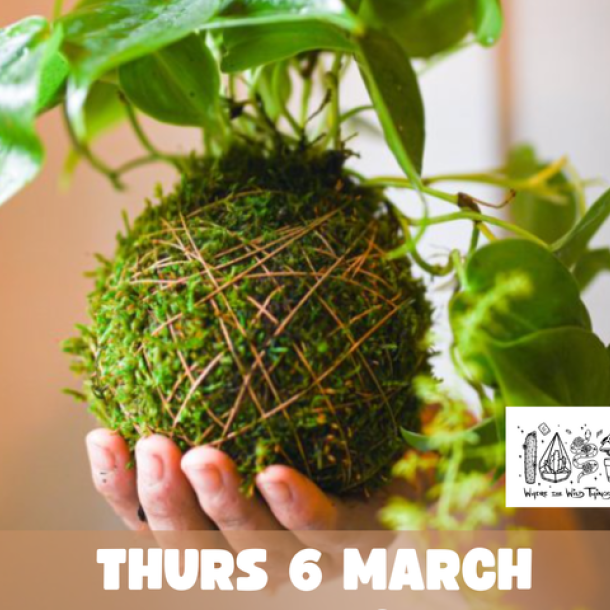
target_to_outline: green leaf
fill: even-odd
[[[499,0],[475,0],[475,34],[479,43],[484,46],[491,46],[497,42],[500,37],[503,26],[503,18],[501,5]]]
[[[470,375],[479,382],[492,386],[498,384],[487,347],[490,341],[508,343],[521,339],[539,331],[563,327],[575,327],[590,331],[590,317],[580,297],[579,287],[571,273],[545,248],[528,240],[509,239],[494,242],[474,252],[466,265],[462,290],[450,302],[450,320],[458,352]]]
[[[472,427],[454,434],[455,440],[461,440],[471,447],[477,448],[494,444],[498,442],[498,423],[496,418],[488,418]],[[434,451],[439,448],[439,444],[435,437],[413,432],[403,428],[400,433],[407,444],[421,452]],[[468,447],[465,451],[465,455],[469,455]]]
[[[426,58],[449,49],[461,41],[474,27],[473,0],[366,0],[362,5],[359,15],[372,26],[379,25],[387,29],[411,57]]]
[[[511,214],[515,223],[536,235],[548,243],[552,243],[567,233],[576,224],[578,203],[574,192],[565,193],[565,203],[558,203],[544,196],[524,191],[519,192],[511,204]],[[506,169],[507,177],[513,180],[524,180],[534,175],[544,168],[545,164],[538,160],[532,147],[524,145],[514,148],[510,153]],[[549,185],[569,185],[568,179],[561,173],[552,177],[549,181]]]
[[[127,114],[124,103],[121,99],[119,90],[117,86],[112,84],[99,81],[95,83],[90,92],[85,110],[86,126],[86,143],[91,143],[98,137],[114,127],[127,118]]]
[[[415,185],[421,185],[420,174],[422,169],[425,140],[425,125],[424,108],[417,78],[408,57],[400,45],[391,37],[371,30],[358,40],[359,45],[358,62],[369,93],[377,112],[388,144],[403,170]]]
[[[608,190],[591,206],[585,215],[571,231],[553,245],[553,250],[558,258],[567,266],[571,266],[577,262],[580,257],[584,254],[590,241],[595,235],[606,221],[610,215],[610,190]]]
[[[489,342],[486,348],[505,402],[510,406],[610,406],[610,356],[603,343],[592,332],[577,328],[559,328],[534,333],[517,341],[505,344]]]
[[[163,122],[178,125],[203,126],[215,130],[220,120],[220,76],[215,59],[206,45],[204,35],[192,35],[143,58],[119,67],[120,85],[130,101],[147,114]]]
[[[582,291],[584,291],[598,275],[604,272],[610,272],[610,248],[600,248],[586,251],[582,254],[578,260],[573,270],[573,273]]]
[[[465,269],[465,283],[462,290],[451,302],[451,315],[456,335],[460,333],[460,327],[480,333],[500,341],[512,341],[537,331],[564,326],[575,326],[590,330],[590,317],[581,299],[578,285],[566,267],[545,248],[533,242],[519,239],[507,239],[494,242],[479,249],[469,259]]]
[[[289,66],[287,61],[276,62],[265,66],[259,71],[255,86],[256,91],[260,95],[264,105],[265,111],[271,120],[276,121],[282,113],[288,102],[292,93],[292,84],[289,71]]]
[[[54,52],[45,63],[42,69],[36,112],[39,114],[48,110],[60,103],[64,93],[65,85],[69,72],[69,64],[65,57],[59,52]]]
[[[509,405],[593,405],[610,404],[610,357],[603,344],[591,330],[589,316],[579,294],[579,288],[573,276],[561,262],[544,247],[525,240],[505,240],[495,242],[474,252],[466,266],[463,290],[451,302],[450,316],[459,355],[471,374],[480,381],[499,390],[505,403]]]
[[[82,137],[84,130],[83,110],[88,90],[94,81],[110,70],[159,50],[193,33],[212,28],[217,29],[255,24],[322,19],[348,29],[355,28],[356,22],[348,9],[338,0],[251,0],[227,2],[226,0],[105,0],[87,0],[61,20],[66,32],[66,50],[73,66],[74,74],[68,84],[68,113],[77,136]]]
[[[221,0],[114,0],[100,0],[82,5],[61,20],[65,33],[65,49],[73,65],[74,74],[69,83],[68,111],[78,136],[83,137],[85,126],[82,114],[88,90],[93,82],[109,70],[152,53],[181,39],[205,25],[218,11],[221,6]]]
[[[136,59],[179,40],[207,23],[218,11],[222,3],[218,0],[128,0],[99,0],[85,3],[60,20],[64,28],[66,48],[79,80],[92,81],[107,71],[120,65]]]
[[[61,29],[51,33],[47,21],[41,17],[32,17],[0,30],[0,87],[3,91],[0,100],[0,204],[5,202],[36,176],[43,162],[44,154],[42,145],[36,133],[34,124],[41,94],[42,71],[56,52],[61,40]]]
[[[341,28],[350,31],[358,27],[358,21],[351,12],[349,3],[338,0],[234,0],[226,2],[220,17],[214,20],[212,27],[231,27],[247,25],[276,24],[291,22],[299,22],[305,20],[317,19],[332,23]]]
[[[410,431],[403,428],[401,430],[401,435],[407,444],[417,450],[422,452],[433,451],[437,448],[432,437],[423,434]]]
[[[118,86],[99,81],[93,85],[88,96],[84,110],[85,130],[84,143],[89,145],[100,136],[115,127],[127,118],[125,104],[121,101]],[[67,156],[64,166],[64,177],[70,177],[81,158],[77,151],[73,150]]]
[[[291,23],[267,24],[250,27],[229,28],[224,33],[223,55],[221,65],[223,72],[235,72],[249,69],[292,57],[303,52],[317,50],[328,50],[348,52],[354,52],[354,45],[343,31],[331,24],[313,20]]]

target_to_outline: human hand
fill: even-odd
[[[344,500],[326,495],[310,480],[292,468],[280,465],[270,466],[256,477],[257,494],[247,498],[240,490],[241,479],[234,462],[222,451],[205,446],[192,449],[185,454],[168,438],[156,435],[141,439],[136,446],[136,468],[127,469],[127,465],[131,458],[127,444],[118,434],[99,428],[89,434],[86,441],[95,487],[130,529],[159,531],[232,530],[293,530],[298,538],[298,531],[380,529],[377,514],[387,499],[390,490],[381,490],[368,500]],[[141,508],[146,516],[146,521],[142,520]]]

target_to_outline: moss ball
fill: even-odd
[[[336,493],[375,487],[385,478],[390,465],[403,448],[400,427],[417,428],[418,406],[412,385],[414,377],[429,370],[425,338],[431,321],[422,283],[414,279],[408,259],[389,260],[384,253],[399,244],[398,223],[379,191],[360,187],[345,174],[341,153],[287,152],[264,156],[248,150],[236,150],[219,160],[196,160],[175,190],[147,207],[119,239],[113,260],[100,259],[95,289],[88,299],[91,323],[66,345],[74,357],[74,369],[85,378],[84,396],[103,425],[119,432],[133,448],[139,437],[157,433],[173,438],[183,450],[206,443],[226,451],[236,462],[248,487],[258,471],[275,462],[289,465],[311,477],[322,489]]]

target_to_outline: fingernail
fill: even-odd
[[[141,453],[139,461],[137,462],[138,476],[142,478],[143,482],[148,485],[153,485],[159,482],[163,477],[164,469],[162,460],[156,455],[152,453]]]
[[[199,466],[191,466],[186,468],[197,478],[197,484],[205,493],[214,494],[220,492],[223,486],[223,480],[219,469],[212,465],[207,464]]]
[[[268,482],[260,485],[261,491],[267,500],[273,502],[282,503],[284,504],[292,501],[292,495],[289,487],[285,483],[279,482]]]
[[[115,466],[115,462],[114,455],[107,449],[91,442],[88,446],[89,455],[93,469],[103,474],[114,470]]]

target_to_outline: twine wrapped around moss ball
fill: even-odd
[[[249,486],[256,472],[273,463],[291,464],[327,491],[342,492],[379,485],[402,447],[400,427],[417,427],[418,406],[412,385],[415,376],[429,371],[425,340],[431,313],[421,283],[413,278],[408,259],[389,260],[383,253],[399,244],[397,222],[379,192],[357,186],[343,171],[343,154],[301,151],[263,156],[248,150],[236,150],[217,161],[197,161],[175,191],[147,208],[119,239],[113,260],[103,260],[96,273],[96,289],[90,296],[91,325],[81,328],[81,337],[69,341],[66,349],[75,355],[74,369],[85,378],[84,395],[100,422],[124,436],[132,447],[141,436],[158,433],[172,437],[183,450],[205,443],[225,450],[235,461]]]

